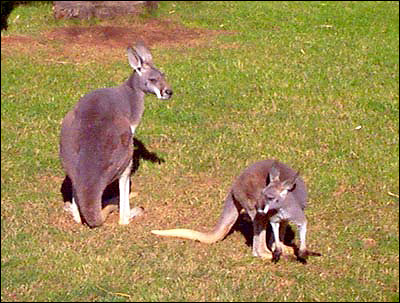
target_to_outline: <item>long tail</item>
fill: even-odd
[[[201,232],[189,229],[180,229],[158,230],[152,230],[151,232],[156,235],[172,237],[178,237],[187,239],[196,240],[205,243],[213,243],[223,239],[228,233],[233,225],[236,221],[239,215],[239,210],[235,204],[231,193],[229,193],[225,201],[224,209],[217,223],[211,232]]]
[[[86,207],[80,207],[81,220],[83,218],[83,222],[87,224],[90,228],[98,227],[102,225],[109,214],[118,209],[118,206],[115,204],[109,204],[105,206],[105,207],[101,209],[101,201],[100,203],[96,203],[92,206]]]
[[[106,206],[102,209],[102,201],[101,203],[103,189],[94,187],[86,188],[78,184],[78,185],[74,190],[73,194],[78,203],[80,212],[81,218],[88,226],[92,228],[101,226],[110,213],[118,209],[118,204],[113,204],[110,202],[115,202],[110,200]]]

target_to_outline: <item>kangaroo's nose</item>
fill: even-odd
[[[174,92],[170,89],[166,89],[165,92],[167,94],[171,96],[173,93]]]

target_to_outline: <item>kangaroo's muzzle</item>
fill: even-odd
[[[173,93],[173,91],[172,90],[168,88],[169,89],[162,90],[161,93],[161,98],[159,99],[163,99],[166,100],[171,98]]]

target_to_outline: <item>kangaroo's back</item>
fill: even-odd
[[[286,180],[298,174],[294,170],[285,164],[279,161],[271,159],[256,162],[248,167],[238,176],[233,185],[231,190],[235,198],[239,203],[244,204],[248,203],[251,205],[242,205],[244,208],[249,207],[252,209],[256,208],[256,204],[257,200],[261,199],[262,191],[269,182],[269,174],[273,166],[280,172],[281,180]],[[296,201],[300,204],[302,209],[306,208],[307,202],[307,191],[306,186],[302,178],[299,176],[296,180],[296,186],[290,193]]]
[[[121,176],[131,160],[133,153],[133,139],[129,119],[120,113],[120,109],[110,102],[112,97],[95,93],[83,97],[72,112],[67,114],[61,129],[60,155],[63,165],[72,182],[75,194],[75,198],[85,223],[92,227],[101,225],[105,219],[101,216],[101,196],[106,186]]]

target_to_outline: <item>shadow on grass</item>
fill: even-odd
[[[236,231],[240,232],[244,237],[246,241],[246,246],[252,247],[253,237],[253,224],[249,216],[245,213],[241,213],[238,219],[226,237]],[[280,239],[284,244],[293,248],[293,252],[299,262],[305,264],[307,263],[306,258],[309,256],[321,256],[320,253],[307,250],[304,257],[299,256],[299,247],[295,243],[295,237],[296,233],[288,223],[286,226],[286,230],[284,234],[284,239]],[[274,238],[271,225],[268,222],[266,230],[266,241],[268,249],[272,250],[272,245],[274,241]]]
[[[131,175],[133,175],[139,168],[140,164],[140,160],[144,160],[160,164],[166,161],[165,160],[157,156],[157,154],[149,151],[142,142],[138,138],[134,138],[133,142],[134,148],[132,159],[133,161]],[[102,198],[103,207],[108,204],[118,204],[119,188],[118,179],[117,179],[108,185],[104,191]],[[70,178],[67,175],[64,179],[60,190],[63,197],[63,202],[72,202],[72,183]]]
[[[227,236],[236,231],[241,233],[244,237],[246,241],[246,246],[252,247],[253,237],[253,224],[249,216],[245,213],[241,213],[238,218],[236,222]],[[289,246],[294,246],[295,232],[289,224],[286,225],[285,238],[280,240],[286,245]],[[269,249],[271,249],[274,240],[271,225],[267,223],[266,236],[266,242]]]

